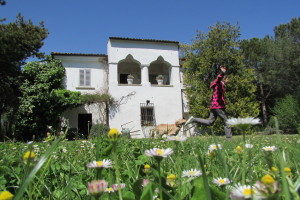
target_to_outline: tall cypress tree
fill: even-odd
[[[190,110],[190,114],[196,117],[207,118],[209,113],[209,108],[211,100],[212,91],[209,84],[214,80],[220,71],[219,71],[217,66],[224,65],[227,67],[227,73],[229,78],[229,82],[226,86],[226,91],[225,95],[227,103],[226,110],[230,117],[257,117],[259,113],[259,105],[255,97],[256,85],[254,84],[255,78],[254,72],[252,68],[246,68],[243,62],[243,57],[239,48],[239,38],[240,34],[238,25],[232,25],[229,23],[218,23],[213,26],[209,27],[209,33],[198,32],[191,45],[182,45],[182,55],[185,60],[183,65],[184,75],[184,84],[186,88],[186,93]],[[222,122],[219,118],[214,125],[213,128],[216,133],[223,133],[223,127]]]

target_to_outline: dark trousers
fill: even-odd
[[[225,125],[224,124],[224,129],[226,137],[227,138],[231,138],[232,136],[231,128],[230,125],[227,124],[227,115],[225,111],[225,109],[210,109],[210,115],[208,120],[200,118],[194,118],[193,121],[198,122],[202,124],[210,126],[211,125],[214,123],[218,115],[222,120],[223,120]]]

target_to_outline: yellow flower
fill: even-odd
[[[115,140],[120,136],[120,132],[115,128],[114,128],[110,129],[110,131],[108,133],[108,138],[113,139],[111,140]]]
[[[268,174],[264,176],[263,175],[262,179],[261,179],[264,184],[273,184],[275,182],[274,178],[270,175]]]
[[[173,174],[169,174],[171,175],[167,176],[167,179],[172,179],[172,180],[176,178],[177,177]]]
[[[287,167],[283,169],[285,170],[284,171],[287,173],[291,173],[291,168]]]
[[[13,198],[13,194],[12,194],[8,191],[4,191],[0,192],[0,200],[9,200]]]
[[[30,159],[34,159],[35,155],[36,154],[32,151],[28,151],[24,154],[24,158],[23,156],[24,160]]]
[[[274,172],[277,172],[279,170],[275,167],[273,167],[270,169]]]
[[[147,163],[144,167],[143,172],[146,173],[146,174],[151,172],[151,166],[148,164]]]
[[[243,150],[241,146],[237,146],[235,149],[235,152],[239,154],[242,153]]]

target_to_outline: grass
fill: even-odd
[[[223,137],[217,137],[206,136],[190,138],[183,142],[178,142],[155,139],[133,139],[121,138],[113,145],[107,137],[101,137],[88,141],[83,140],[73,141],[66,141],[61,138],[52,142],[27,144],[6,142],[0,144],[0,191],[10,191],[16,199],[91,199],[95,198],[88,193],[87,184],[97,178],[97,170],[85,167],[87,163],[97,160],[110,159],[113,163],[113,168],[103,169],[97,179],[103,179],[108,182],[109,187],[117,183],[125,183],[125,187],[117,192],[109,193],[105,192],[97,199],[151,199],[155,196],[160,196],[160,199],[199,199],[199,195],[204,199],[229,199],[234,185],[239,184],[254,186],[257,181],[262,182],[262,178],[268,174],[272,176],[275,182],[271,184],[263,184],[264,190],[260,191],[268,199],[299,199],[299,193],[300,181],[299,177],[300,161],[300,135],[246,135],[246,143],[253,144],[253,148],[248,149],[244,147],[242,136],[234,136],[232,140],[227,140]],[[175,153],[163,159],[158,164],[156,159],[145,156],[144,151],[156,147],[161,149],[172,148]],[[201,170],[202,176],[194,178],[181,178],[182,172],[190,169]],[[231,179],[231,184],[224,186],[218,186],[211,181],[219,177]],[[28,149],[36,153],[35,160],[24,162],[23,155]],[[221,148],[208,152],[211,144],[221,144]],[[261,148],[275,145],[276,151],[266,152]],[[151,166],[149,174],[144,169],[146,163]],[[149,185],[142,187],[143,179],[149,180]],[[166,179],[171,173],[177,177],[173,180]],[[275,183],[278,189],[274,188]],[[169,183],[174,180],[173,184]]]

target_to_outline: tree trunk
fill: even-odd
[[[261,102],[262,106],[263,120],[263,125],[265,126],[267,125],[268,117],[266,103],[266,99],[267,99],[264,93],[263,87],[262,83],[260,83],[260,87],[261,97],[262,98]]]

